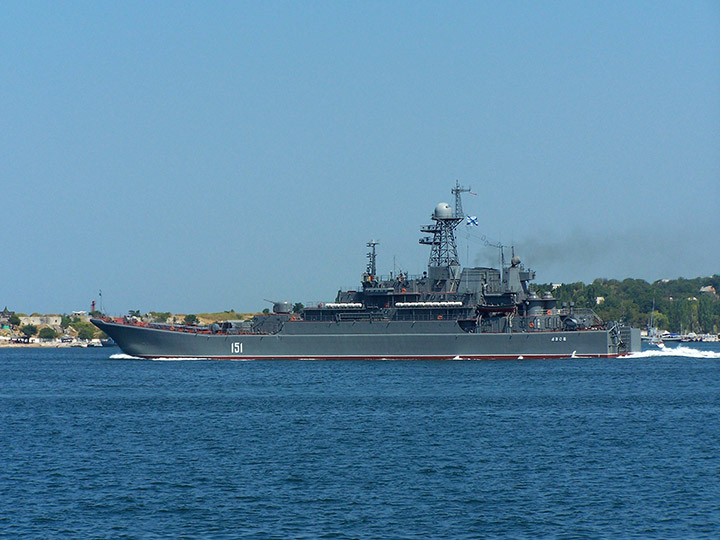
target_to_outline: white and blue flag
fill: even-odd
[[[466,225],[468,226],[472,225],[477,227],[478,226],[479,226],[477,219],[477,216],[466,216]]]

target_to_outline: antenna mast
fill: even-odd
[[[455,198],[455,217],[462,219],[465,217],[462,207],[461,196],[462,193],[471,191],[471,187],[467,188],[461,187],[459,184],[459,180],[456,180],[456,186],[451,191]]]
[[[455,230],[464,218],[461,199],[461,193],[470,192],[470,188],[465,188],[459,185],[459,181],[456,180],[456,186],[450,190],[455,199],[455,207],[454,214],[448,204],[442,203],[437,206],[431,218],[435,223],[421,228],[422,232],[430,233],[434,236],[421,238],[420,243],[431,246],[431,253],[428,267],[460,267],[455,236]]]
[[[373,278],[377,275],[376,270],[376,246],[380,242],[376,240],[371,240],[365,245],[371,249],[370,253],[369,251],[366,256],[369,260],[366,270],[368,275],[373,277]]]
[[[457,253],[457,246],[455,238],[454,231],[462,219],[451,216],[448,204],[448,215],[443,215],[441,211],[437,211],[430,217],[436,223],[425,226],[420,231],[427,233],[431,233],[433,237],[424,237],[420,239],[420,244],[431,245],[431,252],[429,262],[429,267],[442,267],[459,266],[459,261]]]

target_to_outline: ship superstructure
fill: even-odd
[[[454,207],[445,202],[438,203],[431,216],[432,223],[421,228],[424,234],[418,242],[431,248],[427,270],[420,275],[408,275],[403,272],[385,277],[377,275],[377,240],[368,241],[367,266],[357,289],[338,291],[334,301],[304,308],[301,313],[294,313],[290,302],[274,302],[272,314],[255,316],[251,321],[227,321],[203,327],[137,323],[129,320],[93,320],[94,324],[110,335],[127,354],[145,357],[279,358],[537,358],[577,356],[608,357],[640,350],[639,331],[617,323],[605,324],[592,310],[561,306],[549,292],[540,297],[530,290],[529,283],[536,277],[513,252],[510,262],[499,269],[487,267],[462,267],[459,262],[455,232],[464,219],[461,196],[467,190],[457,183],[453,189]]]
[[[438,203],[431,216],[432,224],[423,227],[420,231],[433,235],[421,237],[419,242],[431,247],[427,270],[422,275],[410,276],[401,272],[397,276],[379,277],[376,272],[376,240],[366,244],[372,249],[367,255],[370,262],[362,276],[361,287],[357,290],[339,291],[334,302],[306,308],[304,312],[304,321],[380,320],[393,321],[428,321],[455,320],[463,331],[472,333],[529,332],[552,330],[584,330],[604,327],[603,323],[591,309],[581,310],[558,307],[557,300],[547,293],[540,297],[529,290],[529,282],[535,278],[535,272],[524,267],[519,257],[513,254],[509,265],[499,269],[484,267],[461,267],[458,256],[455,229],[464,219],[460,195],[465,189],[457,185],[452,191],[455,196],[455,210],[446,202]]]

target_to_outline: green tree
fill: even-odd
[[[129,310],[128,314],[129,314],[130,317],[141,317],[140,310]]]
[[[560,304],[573,302],[576,308],[586,307],[593,309],[604,321],[623,320],[636,327],[643,327],[649,322],[654,303],[656,311],[654,319],[657,327],[675,332],[686,331],[693,331],[697,333],[717,332],[720,327],[720,299],[716,294],[700,293],[702,287],[711,286],[720,291],[720,275],[716,274],[712,277],[655,281],[651,284],[639,279],[612,280],[596,279],[589,285],[577,283],[564,284],[555,290],[548,284],[533,284],[532,289],[540,293],[551,291]],[[595,300],[598,296],[605,299],[603,303],[596,305]]]
[[[692,319],[693,312],[691,302],[686,300],[675,300],[670,303],[670,308],[667,314],[669,321],[669,329],[674,332],[678,332],[682,329],[688,328]]]
[[[197,316],[193,314],[186,314],[184,318],[184,323],[188,325],[190,325],[197,324],[198,320]]]
[[[21,322],[19,316],[15,314],[11,315],[8,321],[10,325],[15,327],[19,326]]]
[[[93,339],[96,331],[96,327],[89,323],[80,321],[71,323],[71,327],[75,329],[79,338],[82,339]]]
[[[705,295],[699,298],[698,309],[698,323],[703,332],[717,332],[717,329],[720,324],[720,300]]]
[[[95,335],[95,331],[93,327],[89,325],[84,326],[78,330],[78,338],[82,340],[89,340],[93,339]]]
[[[70,317],[66,315],[62,315],[61,318],[61,322],[60,324],[61,328],[66,329],[69,327],[72,321]]]
[[[39,330],[38,336],[40,339],[47,340],[51,340],[56,338],[57,336],[57,332],[51,328],[47,327],[45,327]]]
[[[30,337],[34,335],[38,332],[38,328],[35,325],[29,324],[25,325],[23,325],[20,329],[20,330],[25,336]]]
[[[669,329],[669,321],[668,317],[664,314],[656,311],[653,318],[654,322],[654,326],[660,329]],[[639,325],[640,327],[643,325]]]
[[[295,303],[292,310],[295,313],[301,313],[304,309],[304,305],[301,303]]]
[[[156,312],[152,311],[148,313],[156,322],[165,323],[166,323],[168,319],[172,316],[172,312]]]

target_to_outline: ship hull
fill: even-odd
[[[276,334],[247,334],[237,335],[182,332],[109,322],[93,319],[93,323],[115,341],[125,354],[145,358],[277,359],[483,359],[591,357],[614,357],[640,350],[639,331],[628,329],[625,346],[617,347],[610,331],[603,330],[509,333],[468,333],[461,330],[454,321],[432,322],[407,322],[403,321],[314,323],[301,321],[287,324]]]

